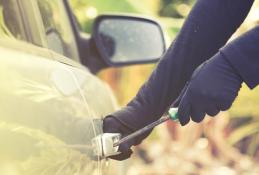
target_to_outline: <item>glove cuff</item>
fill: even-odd
[[[242,78],[242,79],[247,85],[251,90],[259,84],[259,79],[257,78],[259,65],[258,67],[258,55],[257,53],[258,47],[256,43],[258,43],[258,38],[254,34],[258,33],[259,29],[258,27],[257,29],[247,33],[239,38],[230,43],[220,50],[220,52],[233,67],[238,73]]]

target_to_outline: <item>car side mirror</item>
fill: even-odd
[[[141,64],[148,63],[157,62],[162,55],[165,51],[166,47],[165,42],[163,31],[160,25],[156,21],[149,19],[141,17],[134,16],[112,15],[101,15],[96,18],[94,25],[92,38],[101,57],[104,62],[110,66],[119,66],[135,64]]]

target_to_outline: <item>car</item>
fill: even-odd
[[[0,95],[0,174],[11,175],[41,175],[102,174],[108,174],[109,165],[108,160],[94,156],[94,149],[90,140],[102,133],[102,118],[119,108],[109,86],[97,77],[96,73],[105,68],[156,62],[165,51],[165,43],[162,28],[156,21],[138,16],[132,16],[120,14],[106,14],[98,16],[94,23],[92,34],[85,34],[80,30],[68,0],[0,0]]]

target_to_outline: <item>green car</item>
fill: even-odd
[[[93,28],[93,32],[90,36],[81,32],[67,0],[0,0],[0,128],[0,175],[57,175],[108,174],[110,165],[108,160],[103,160],[99,157],[94,156],[94,150],[91,141],[94,137],[102,133],[102,125],[101,118],[118,108],[115,98],[108,85],[95,76],[98,71],[109,67],[156,62],[166,49],[162,30],[159,24],[152,20],[136,16],[114,15],[101,15],[96,18]]]

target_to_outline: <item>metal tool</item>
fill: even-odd
[[[120,154],[119,150],[118,152],[119,146],[120,144],[125,143],[125,142],[138,136],[160,124],[168,120],[178,121],[178,108],[170,108],[168,112],[168,115],[166,115],[162,117],[158,120],[131,134],[123,138],[121,138],[121,134],[117,133],[105,133],[100,135],[96,137],[92,140],[92,144],[95,151],[94,150],[95,155],[102,157],[107,157]]]
[[[168,110],[168,115],[163,116],[158,120],[148,125],[143,128],[142,128],[127,136],[121,139],[117,142],[114,143],[113,146],[116,147],[123,143],[140,135],[149,130],[150,130],[155,127],[162,123],[164,123],[166,121],[172,119],[170,120],[177,121],[178,119],[177,113],[178,109],[176,108],[170,108],[169,112]]]

